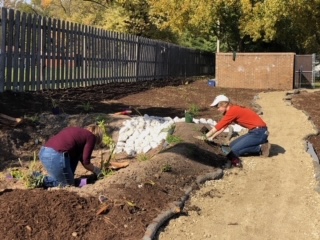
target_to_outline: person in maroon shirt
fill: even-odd
[[[268,139],[269,132],[266,123],[261,119],[259,115],[252,110],[241,106],[235,105],[230,102],[229,98],[224,95],[218,95],[210,106],[212,107],[216,107],[218,111],[222,113],[223,117],[212,129],[203,136],[196,137],[199,139],[212,141],[215,137],[222,133],[230,124],[235,123],[249,130],[248,133],[236,139],[230,143],[230,146],[222,146],[222,150],[226,155],[230,162],[232,166],[242,167],[241,161],[238,156],[254,155],[258,154],[267,157],[269,156],[270,146]]]
[[[75,170],[79,161],[81,162],[84,168],[94,173],[98,176],[101,172],[100,168],[93,165],[90,160],[95,146],[101,144],[103,135],[103,130],[97,125],[93,124],[84,128],[76,127],[68,127],[59,132],[58,134],[50,138],[40,150],[39,157],[49,176],[45,177],[44,184],[47,187],[52,187],[74,185],[74,176]]]

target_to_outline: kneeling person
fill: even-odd
[[[44,183],[46,187],[52,187],[74,185],[74,175],[78,162],[80,161],[84,168],[94,173],[98,176],[102,171],[91,163],[91,156],[94,149],[95,145],[99,145],[102,141],[103,131],[98,125],[93,124],[84,128],[76,127],[68,127],[59,132],[59,133],[48,140],[45,145],[41,147],[39,155],[40,160],[48,173],[49,176],[45,178]]]
[[[267,124],[263,121],[259,115],[252,110],[244,107],[233,104],[230,102],[229,98],[224,95],[218,95],[210,106],[216,108],[224,117],[206,134],[206,138],[210,139],[214,138],[223,132],[230,124],[235,123],[249,130],[247,134],[241,136],[230,143],[230,149],[223,149],[228,158],[231,162],[233,166],[242,167],[241,162],[238,156],[255,155],[261,155],[267,157],[269,156],[270,146],[268,139],[269,132],[268,131]]]

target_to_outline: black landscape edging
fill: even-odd
[[[312,143],[306,140],[305,150],[310,154],[313,159],[314,173],[317,184],[316,188],[315,186],[315,192],[316,190],[319,194],[320,192],[320,164],[318,156],[314,148],[313,147]],[[301,91],[297,89],[294,90],[294,91],[286,93],[286,97],[283,100],[287,102],[288,105],[292,105],[292,96],[298,94],[300,94]],[[312,124],[314,129],[316,129],[318,132],[319,134],[319,131],[312,121],[311,118],[308,113],[303,110],[301,110],[307,117],[309,121],[311,121]]]
[[[181,212],[183,208],[193,189],[192,185],[191,187],[189,187],[185,190],[185,194],[181,199],[180,201],[174,202],[169,204],[169,209],[164,211],[157,216],[157,217],[153,219],[146,229],[145,234],[142,240],[152,240],[158,231],[161,226],[167,221],[175,215]],[[218,168],[213,172],[198,176],[195,182],[197,186],[198,186],[205,182],[204,181],[221,179],[223,175],[223,170]]]

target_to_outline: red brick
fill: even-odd
[[[216,79],[218,87],[239,88],[264,89],[285,90],[293,89],[294,75],[294,61],[295,53],[236,53],[235,58],[233,53],[217,53],[216,58]]]

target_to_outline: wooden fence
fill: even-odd
[[[49,18],[22,13],[11,9],[1,8],[0,55],[0,93],[6,90],[23,91],[33,91],[45,89],[51,89],[81,87],[114,82],[135,82],[143,80],[164,79],[170,77],[183,77],[209,75],[214,75],[215,69],[215,55],[186,48],[164,42],[131,35],[107,31],[97,28]]]

